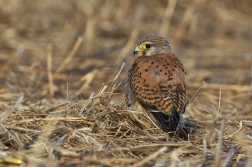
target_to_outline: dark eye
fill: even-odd
[[[146,48],[151,48],[151,45],[150,44],[146,44]]]

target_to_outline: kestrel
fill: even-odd
[[[187,140],[188,138],[187,132],[184,125],[182,115],[185,111],[187,103],[186,97],[185,78],[185,72],[183,66],[179,60],[172,52],[171,48],[167,40],[163,37],[150,35],[137,41],[133,54],[137,57],[135,61],[128,73],[125,86],[125,93],[127,97],[127,102],[130,102],[134,106],[136,110],[146,112],[154,122],[160,126],[164,131],[177,133],[178,136]]]

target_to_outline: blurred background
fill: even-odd
[[[51,163],[57,163],[61,166],[70,166],[74,164],[96,164],[100,158],[101,166],[122,166],[131,165],[136,162],[148,159],[150,154],[153,158],[148,163],[150,167],[155,163],[168,162],[176,166],[193,166],[217,164],[225,156],[225,163],[229,162],[231,166],[245,166],[245,161],[252,165],[251,159],[252,82],[252,0],[246,0],[102,0],[0,0],[0,114],[1,132],[0,153],[4,150],[17,152],[22,157],[27,154],[21,163],[30,159],[34,164],[40,162],[46,166],[58,166]],[[176,145],[171,153],[157,156],[161,151],[156,144],[160,144],[164,148],[162,144],[167,144],[167,134],[152,127],[152,123],[141,114],[126,108],[123,97],[123,86],[128,71],[135,59],[133,52],[135,41],[150,34],[164,36],[169,42],[173,52],[183,64],[186,72],[187,97],[190,101],[184,116],[188,127],[192,127],[190,131],[190,143],[182,146]],[[203,81],[206,81],[198,95],[194,96]],[[117,94],[112,96],[112,85],[120,85],[114,90]],[[0,163],[8,163],[2,157],[7,154],[0,154]],[[225,129],[220,128],[221,120],[226,120]],[[34,150],[25,151],[27,143]],[[25,94],[23,101],[17,98]],[[51,151],[61,145],[58,151]],[[68,151],[64,154],[63,148]],[[122,67],[121,73],[116,77]],[[63,156],[57,158],[57,154]],[[143,128],[139,126],[144,124]],[[217,159],[215,163],[211,162]]]
[[[100,89],[102,84],[110,84],[125,61],[125,66],[117,80],[118,83],[122,82],[117,91],[122,92],[125,77],[135,58],[132,53],[136,40],[150,34],[155,34],[163,36],[170,42],[173,52],[182,62],[187,72],[186,80],[190,97],[203,81],[213,85],[219,84],[224,85],[238,85],[247,87],[251,84],[252,46],[252,1],[248,0],[237,1],[233,0],[194,0],[190,1],[184,0],[141,0],[137,1],[129,0],[67,0],[63,1],[59,0],[50,1],[46,0],[41,1],[27,0],[0,0],[0,73],[1,93],[0,97],[6,100],[24,93],[28,99],[34,101],[47,97],[66,98],[66,96],[75,97],[80,94],[85,99],[92,92],[96,92]],[[47,83],[49,79],[48,69],[51,73],[51,83]],[[49,94],[48,84],[54,87]],[[215,86],[216,90],[218,92],[219,86]]]

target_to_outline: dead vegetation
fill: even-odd
[[[237,1],[233,0],[215,1],[198,0],[188,1],[183,0],[137,1],[130,0],[126,1],[121,0],[59,1],[2,0],[0,10],[0,81],[1,85],[0,94],[1,103],[0,122],[0,166],[154,166],[230,166],[234,167],[245,166],[251,166],[252,162],[252,68],[252,32],[252,4],[250,0]],[[169,138],[167,134],[155,127],[147,116],[126,106],[122,90],[127,70],[133,62],[132,50],[136,40],[148,34],[159,34],[166,37],[170,42],[174,53],[183,63],[187,72],[187,97],[191,100],[185,115],[187,126],[191,128],[190,141],[184,141],[177,138]],[[204,80],[204,84],[196,96],[195,94]]]

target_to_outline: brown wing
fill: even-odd
[[[175,110],[180,114],[184,113],[185,109],[186,102],[185,95],[184,70],[182,65],[176,57],[170,52],[166,52],[168,53],[164,53],[151,56],[143,56],[138,58],[133,65],[131,71],[130,82],[130,86],[132,91],[135,96],[135,99],[139,101],[143,104],[156,107],[159,111],[165,114],[171,114],[174,106]]]

